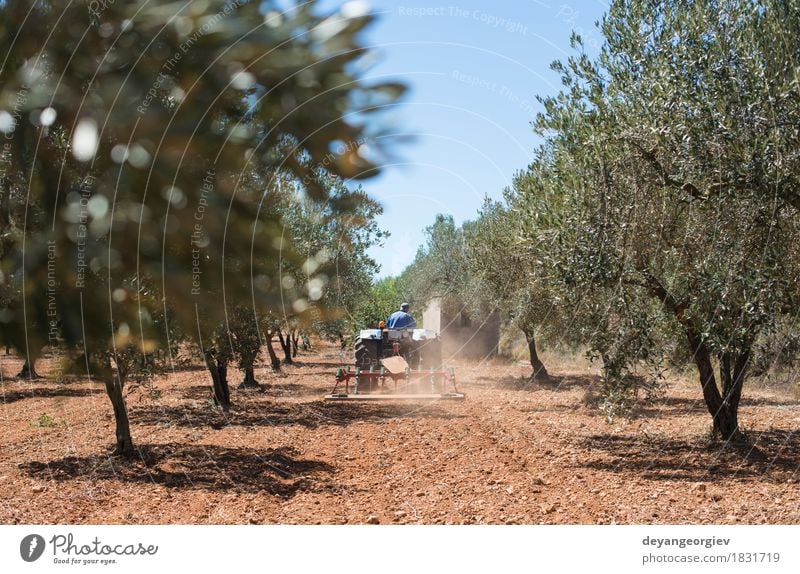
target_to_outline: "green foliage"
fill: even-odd
[[[518,216],[518,196],[529,181],[525,174],[518,174],[514,181],[514,189],[506,192],[507,205],[487,199],[475,221],[468,221],[458,228],[451,216],[438,215],[434,223],[426,229],[426,244],[420,248],[414,261],[399,278],[402,285],[408,286],[411,302],[421,307],[433,297],[440,297],[442,311],[451,317],[461,313],[474,317],[485,317],[498,312],[504,321],[522,330],[529,345],[528,351],[535,371],[546,377],[546,371],[535,351],[535,333],[545,327],[564,333],[556,328],[560,315],[556,310],[557,298],[549,287],[552,283],[545,260],[549,260],[544,240],[520,241],[523,227]]]
[[[402,297],[398,289],[398,279],[394,277],[388,277],[379,280],[373,283],[369,290],[369,297],[361,305],[357,312],[358,322],[357,327],[360,328],[376,327],[383,320],[397,310]]]
[[[472,300],[499,311],[507,322],[522,330],[530,338],[535,332],[557,331],[563,337],[564,331],[558,327],[559,318],[558,297],[552,290],[553,282],[549,242],[546,235],[551,229],[532,223],[531,213],[521,217],[519,199],[529,182],[526,174],[516,174],[512,189],[506,190],[506,204],[486,199],[477,219],[464,225],[467,248],[466,252],[467,266]],[[521,240],[525,229],[541,233],[536,239],[526,236],[525,241]]]
[[[31,423],[31,427],[42,428],[54,428],[60,425],[52,416],[46,414],[40,415],[35,423]]]
[[[300,256],[295,263],[283,258],[281,270],[281,283],[298,289],[300,294],[291,307],[284,305],[279,323],[314,332],[328,339],[340,339],[345,334],[362,327],[360,310],[369,299],[373,276],[380,270],[378,265],[367,253],[372,246],[381,245],[388,233],[378,227],[376,219],[382,212],[380,205],[369,197],[361,187],[351,191],[341,179],[319,169],[316,177],[325,187],[329,199],[323,204],[311,200],[297,188],[284,190],[280,207],[287,237],[291,237],[291,244]]]
[[[100,13],[91,13],[81,1],[65,7],[52,3],[6,2],[0,12],[0,42],[7,61],[0,73],[0,108],[19,112],[6,146],[8,165],[5,205],[24,194],[30,231],[24,238],[16,232],[4,235],[2,339],[32,353],[48,341],[50,306],[58,311],[60,336],[69,343],[129,339],[143,349],[162,339],[151,319],[164,300],[186,333],[195,333],[201,309],[211,323],[223,321],[227,305],[270,296],[253,277],[275,278],[281,227],[274,213],[261,211],[263,188],[241,176],[253,170],[264,178],[268,168],[293,172],[310,198],[325,202],[327,189],[318,179],[316,164],[347,178],[373,175],[375,166],[361,154],[368,134],[363,119],[381,104],[393,100],[403,89],[395,84],[366,85],[358,79],[359,33],[372,19],[368,14],[351,18],[321,13],[313,1],[264,20],[273,3],[212,1],[201,4],[184,2],[162,5],[143,2],[108,3]],[[126,283],[151,278],[147,300],[134,290],[124,301],[109,296]],[[56,287],[51,294],[39,287],[49,282]],[[31,181],[24,191],[12,184]],[[13,215],[14,231],[21,217]]]
[[[453,216],[438,214],[433,224],[425,229],[426,244],[420,247],[413,262],[403,273],[399,279],[402,286],[408,295],[406,299],[414,309],[422,309],[432,297],[439,297],[444,313],[455,314],[463,309],[469,297],[468,289],[469,277],[466,265],[464,232],[462,228],[455,226]]]
[[[800,56],[798,2],[771,2],[756,11],[748,0],[654,3],[634,0],[614,1],[601,26],[606,42],[596,61],[581,52],[580,38],[572,38],[579,55],[553,67],[562,74],[563,92],[541,100],[545,110],[535,124],[546,141],[526,176],[530,184],[518,191],[526,225],[522,239],[533,245],[543,242],[542,227],[553,230],[549,243],[559,287],[592,351],[603,360],[607,396],[614,404],[628,404],[643,379],[633,376],[641,364],[650,364],[651,382],[657,380],[668,334],[678,331],[695,359],[715,426],[727,438],[737,433],[736,411],[754,344],[760,334],[771,330],[780,316],[796,312],[798,285],[798,153],[800,100],[795,66]]]
[[[762,334],[756,342],[752,363],[753,374],[760,375],[775,373],[790,373],[797,372],[797,367],[800,362],[800,328],[795,320],[783,318],[777,324],[774,330]]]
[[[287,297],[291,306],[303,297],[303,286],[283,292],[279,273],[284,262],[303,250],[285,245],[279,202],[281,177],[292,177],[309,203],[331,204],[327,175],[357,179],[373,176],[382,157],[372,114],[402,94],[401,84],[363,82],[361,32],[374,18],[368,14],[324,12],[317,2],[224,1],[156,3],[140,0],[99,3],[8,0],[0,8],[0,49],[5,57],[0,73],[0,108],[4,138],[0,176],[0,340],[23,351],[33,361],[44,346],[57,340],[72,352],[83,348],[92,375],[103,381],[115,407],[118,451],[132,452],[122,389],[128,366],[148,363],[147,355],[165,347],[171,355],[175,336],[196,336],[204,351],[213,345],[220,370],[235,350],[245,355],[248,341],[230,335],[226,324],[231,313],[238,321],[247,307],[254,313],[280,312]],[[329,217],[344,214],[350,206],[336,204]],[[309,272],[303,284],[316,280]]]

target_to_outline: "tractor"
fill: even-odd
[[[336,373],[336,384],[330,394],[325,396],[326,400],[435,399],[464,399],[464,394],[457,391],[454,370],[443,368],[441,342],[435,331],[423,329],[393,329],[379,328],[361,330],[355,341],[355,367],[340,367]],[[339,387],[344,383],[344,393]]]
[[[411,369],[418,370],[421,363],[424,368],[441,367],[441,342],[434,331],[423,329],[363,329],[355,342],[355,364],[363,370],[380,366],[383,359],[393,356],[400,356],[404,358]]]

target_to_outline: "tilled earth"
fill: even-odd
[[[153,386],[130,388],[127,396],[137,456],[128,460],[110,455],[114,426],[111,407],[101,385],[83,380],[59,383],[47,377],[48,360],[37,365],[43,380],[14,380],[22,361],[3,356],[0,396],[0,523],[222,523],[420,523],[605,524],[609,523],[730,524],[800,524],[800,404],[792,393],[746,389],[740,417],[751,444],[729,447],[709,439],[710,420],[694,383],[676,379],[664,400],[638,411],[636,419],[608,422],[596,406],[596,377],[584,369],[553,366],[551,382],[528,383],[529,367],[497,359],[487,363],[456,363],[460,389],[468,394],[464,402],[333,403],[322,400],[342,359],[336,349],[322,345],[318,352],[300,355],[297,366],[285,366],[283,375],[257,369],[263,392],[232,390],[233,408],[226,415],[211,407],[209,375],[202,369],[185,370],[154,381]]]

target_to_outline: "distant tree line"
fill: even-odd
[[[456,227],[451,218],[440,217],[428,231],[428,241],[404,276],[416,276],[414,292],[424,298],[432,289],[461,306],[490,306],[523,331],[530,346],[534,374],[547,374],[536,353],[536,334],[551,332],[565,343],[584,345],[602,366],[604,406],[611,414],[629,409],[639,395],[657,396],[664,389],[664,370],[671,357],[682,356],[695,367],[702,395],[717,434],[728,441],[741,437],[738,409],[746,379],[769,358],[796,361],[800,278],[800,3],[794,0],[662,1],[614,0],[599,26],[605,40],[597,57],[588,56],[578,35],[571,37],[575,56],[552,65],[564,86],[558,94],[538,99],[543,107],[534,124],[542,140],[528,169],[516,175],[502,201],[487,201],[475,221]],[[780,333],[783,342],[770,343]]]

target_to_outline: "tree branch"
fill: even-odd
[[[661,178],[663,185],[676,189],[685,193],[696,199],[706,199],[706,197],[695,185],[690,182],[681,182],[671,177],[656,156],[655,152],[655,148],[649,150],[644,148],[639,142],[631,138],[624,138],[638,150],[642,157],[654,168]]]

